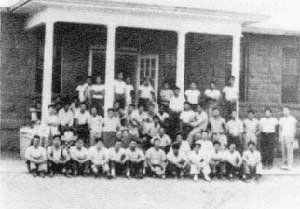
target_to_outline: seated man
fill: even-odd
[[[146,171],[149,176],[153,176],[161,178],[165,178],[166,157],[166,155],[164,151],[160,148],[160,140],[156,138],[155,140],[154,138],[154,147],[149,148],[146,152]]]
[[[158,134],[154,136],[151,140],[151,144],[154,144],[154,142],[157,138],[159,141],[160,148],[161,148],[166,152],[168,152],[170,148],[171,140],[168,134],[165,133],[165,129],[162,127],[160,127],[158,131]]]
[[[226,168],[227,176],[230,178],[228,179],[233,179],[233,177],[239,177],[240,173],[240,172],[242,161],[240,153],[236,150],[236,146],[234,143],[230,143],[232,144],[229,144],[229,150],[227,150],[225,154],[226,162]]]
[[[213,146],[214,146],[214,150],[212,154],[210,163],[212,171],[212,176],[214,177],[223,178],[226,174],[226,164],[225,153],[224,149],[221,148],[221,143],[218,141],[214,141]]]
[[[175,143],[178,143],[180,145],[179,152],[181,152],[186,158],[187,156],[191,150],[190,144],[186,141],[187,140],[183,138],[183,134],[179,132],[177,133],[176,134]]]
[[[83,145],[84,143],[83,139],[80,138],[76,140],[75,146],[70,147],[70,154],[72,161],[72,172],[74,176],[82,175],[85,177],[88,171],[89,164],[88,151]]]
[[[89,148],[89,159],[91,164],[90,167],[92,173],[94,174],[95,178],[99,177],[102,173],[105,175],[107,175],[109,170],[108,161],[108,150],[103,146],[103,142],[102,138],[96,138],[95,141],[95,145]]]
[[[123,148],[122,147],[122,141],[118,139],[115,143],[114,147],[109,148],[108,153],[109,158],[110,176],[113,178],[117,177],[116,176],[125,174],[127,157],[126,152],[127,151]]]
[[[36,135],[35,135],[33,139],[32,140],[32,146],[28,147],[25,152],[25,157],[27,165],[29,170],[33,175],[34,177],[38,175],[39,175],[42,177],[44,177],[47,169],[47,159],[46,150],[41,146],[40,145],[40,137]]]
[[[64,172],[65,175],[69,177],[70,177],[69,172],[69,165],[68,161],[70,160],[70,157],[66,149],[64,149],[61,145],[61,136],[59,135],[54,135],[53,138],[52,146],[49,146],[47,150],[48,164],[48,168],[49,176],[53,177],[55,174]]]
[[[170,176],[178,178],[183,178],[184,172],[184,168],[186,167],[187,163],[184,153],[180,152],[180,143],[176,143],[172,145],[172,149],[169,152],[167,156],[168,166],[167,164],[166,172],[168,176]]]
[[[132,177],[139,178],[143,178],[143,173],[144,159],[145,157],[143,151],[139,148],[137,147],[137,143],[135,140],[131,140],[129,144],[129,149],[128,147],[126,151],[127,155],[127,174],[126,174],[128,178]]]
[[[255,145],[255,143],[250,141],[248,144],[248,150],[245,150],[243,154],[243,172],[244,170],[243,179],[245,180],[248,178],[253,178],[257,179],[258,178],[257,171],[259,168],[260,170],[262,166],[261,161],[261,156],[260,152],[256,150]]]
[[[190,167],[190,175],[192,175],[195,182],[196,181],[197,181],[200,173],[201,173],[206,181],[210,181],[211,180],[209,176],[209,175],[211,171],[209,164],[209,158],[206,153],[201,150],[201,145],[200,141],[197,141],[194,146],[193,150],[189,153],[188,158],[188,163]]]

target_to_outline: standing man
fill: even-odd
[[[170,112],[170,127],[169,134],[170,134],[172,138],[174,138],[176,133],[179,128],[180,124],[180,115],[184,108],[184,101],[185,103],[184,97],[180,92],[180,88],[178,87],[176,87],[174,91],[174,96],[171,97],[169,106]]]
[[[297,127],[297,121],[292,115],[291,117],[290,111],[288,107],[283,107],[283,115],[284,116],[279,119],[279,140],[281,144],[282,158],[283,169],[290,169],[292,168],[293,160],[293,144],[296,133]]]
[[[126,98],[126,88],[127,86],[124,80],[123,79],[123,73],[121,72],[117,74],[117,77],[114,82],[114,90],[115,100],[114,98],[115,104],[117,101],[120,105],[120,108],[125,108]]]
[[[102,82],[102,80],[100,76],[97,76],[96,79],[96,83],[91,86],[92,93],[91,98],[91,106],[96,107],[97,110],[99,114],[103,116],[103,110],[104,100],[105,90],[105,86]]]
[[[245,135],[243,143],[244,150],[245,149],[248,147],[248,143],[251,142],[255,142],[253,143],[257,144],[257,136],[259,129],[259,121],[254,117],[254,113],[255,114],[253,110],[248,110],[248,116],[245,120],[244,118],[243,124]]]
[[[241,143],[243,131],[243,124],[241,120],[237,118],[237,113],[234,109],[231,114],[231,118],[226,124],[226,129],[228,137],[228,145],[233,144],[237,145],[236,146],[236,149],[240,152],[242,152],[242,143]]]
[[[230,116],[233,110],[237,110],[236,109],[238,98],[238,92],[235,86],[234,85],[235,81],[235,77],[233,76],[232,75],[229,79],[229,85],[225,86],[223,90],[225,100],[225,104],[226,110],[225,109],[226,118],[230,118]]]
[[[226,122],[224,118],[222,117],[221,117],[219,109],[216,107],[214,107],[212,112],[212,116],[211,116],[209,121],[212,138],[212,140],[213,142],[218,141],[220,144],[222,149],[224,149],[226,147],[227,143],[227,139],[225,134]]]
[[[210,84],[210,88],[205,90],[204,94],[206,98],[208,104],[209,110],[209,114],[211,117],[213,109],[217,107],[219,104],[219,103],[221,96],[221,92],[217,89],[214,81],[211,81]]]
[[[148,106],[151,102],[155,101],[155,91],[152,85],[149,77],[146,77],[142,85],[141,84],[138,90],[139,94],[139,105],[143,105],[145,110],[148,110]]]
[[[260,119],[260,123],[261,141],[261,148],[262,162],[263,166],[269,169],[273,166],[274,154],[276,132],[277,124],[278,126],[278,121],[276,118],[272,117],[272,113],[271,109],[267,108],[265,111],[265,117]]]
[[[192,82],[190,85],[190,89],[186,90],[184,94],[185,94],[186,101],[190,104],[191,108],[195,111],[197,110],[197,107],[200,100],[200,96],[201,94],[199,90],[198,91],[197,86],[195,82]]]
[[[83,139],[85,144],[88,144],[89,142],[89,132],[88,123],[90,116],[89,112],[87,111],[86,102],[85,104],[84,102],[80,104],[80,108],[78,112],[77,110],[75,113],[75,126],[77,130],[78,138],[79,138]]]

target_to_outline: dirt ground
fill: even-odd
[[[300,206],[300,175],[289,175],[263,176],[259,182],[249,182],[247,183],[237,180],[233,182],[216,180],[209,183],[204,181],[194,182],[190,180],[179,180],[171,179],[163,180],[146,178],[142,180],[115,179],[117,180],[95,179],[92,177],[85,177],[67,178],[60,176],[52,178],[35,178],[26,173],[24,162],[19,160],[4,159],[6,160],[0,160],[0,209],[174,209],[178,208],[191,209],[233,209],[237,208],[242,209],[298,209]]]

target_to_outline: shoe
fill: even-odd
[[[45,177],[45,173],[43,172],[41,172],[40,175],[43,179]]]
[[[193,179],[194,181],[198,181],[198,175],[194,175]]]
[[[247,179],[247,177],[244,173],[242,176],[242,180],[246,181]]]
[[[54,177],[54,173],[52,172],[50,172],[49,175],[49,177]]]
[[[211,179],[208,175],[204,175],[204,180],[210,182],[211,180]]]
[[[166,177],[164,174],[160,177],[163,179],[167,178]]]

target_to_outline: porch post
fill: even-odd
[[[184,31],[178,31],[177,34],[177,54],[176,73],[176,84],[181,90],[183,93],[185,84],[184,85],[185,79],[185,75],[184,77],[185,69],[185,38],[186,32]]]
[[[238,93],[238,97],[239,95],[239,91],[240,73],[240,44],[241,34],[236,34],[238,35],[233,35],[232,48],[232,73],[231,73],[235,78],[235,83],[234,85]],[[236,108],[237,112],[237,116],[239,117],[239,99],[238,99]]]
[[[104,108],[105,114],[106,116],[107,109],[113,107],[114,96],[113,81],[114,83],[115,73],[115,48],[116,30],[116,26],[114,25],[107,25],[107,32],[106,51],[106,55],[105,74],[105,95]]]
[[[54,29],[54,23],[52,22],[46,22],[45,27],[45,36],[44,53],[43,74],[42,98],[42,119],[41,117],[42,122],[46,122],[48,115],[48,107],[51,103],[52,95],[52,76],[53,56],[53,49]]]

